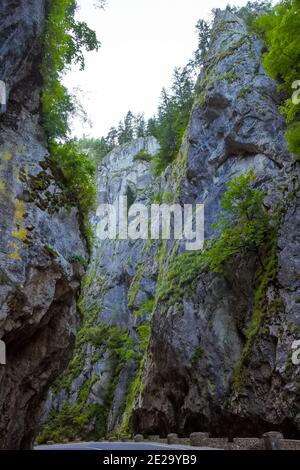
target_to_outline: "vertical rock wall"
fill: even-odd
[[[158,178],[152,177],[149,164],[137,161],[134,157],[142,147],[155,154],[158,148],[153,140],[141,140],[115,150],[103,160],[98,172],[99,202],[113,202],[118,195],[126,195],[134,202],[151,202],[205,203],[206,239],[214,235],[211,225],[220,211],[220,200],[232,178],[253,169],[257,176],[256,186],[266,193],[264,205],[271,212],[278,212],[279,230],[274,225],[274,244],[264,256],[264,269],[254,252],[244,256],[237,256],[218,274],[196,270],[185,284],[180,277],[191,272],[189,259],[186,264],[178,255],[184,247],[178,242],[107,241],[96,244],[83,288],[81,303],[84,320],[83,327],[77,339],[76,354],[68,370],[52,392],[51,405],[55,413],[47,426],[44,438],[100,437],[108,433],[138,432],[164,435],[171,431],[186,435],[194,431],[208,431],[217,436],[255,436],[271,429],[280,429],[288,436],[299,437],[299,380],[300,368],[291,363],[292,342],[300,336],[299,285],[299,169],[287,151],[284,136],[284,121],[278,110],[279,98],[276,92],[277,85],[269,79],[261,64],[262,46],[239,17],[229,12],[217,11],[214,23],[209,54],[198,81],[194,107],[182,147],[175,162]],[[63,428],[66,415],[72,424],[69,428]]]
[[[39,124],[40,116],[40,95],[42,82],[40,71],[42,56],[42,38],[45,16],[45,0],[2,0],[0,7],[0,79],[6,83],[8,100],[6,112],[0,115],[0,339],[6,343],[7,365],[0,365],[0,449],[26,449],[31,447],[39,428],[40,415],[50,385],[66,366],[72,354],[78,322],[76,303],[83,269],[77,259],[87,259],[86,243],[80,232],[78,209],[68,206],[67,201],[52,172],[45,135]]]

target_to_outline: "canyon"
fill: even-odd
[[[49,158],[47,142],[39,121],[41,37],[45,12],[45,1],[17,2],[5,0],[1,8],[11,13],[1,16],[1,77],[8,86],[8,107],[0,117],[0,194],[0,300],[0,338],[7,346],[7,364],[0,367],[0,448],[31,448],[39,431],[39,442],[130,436],[134,433],[165,436],[172,432],[184,436],[201,430],[217,437],[254,437],[270,430],[280,430],[286,437],[300,438],[300,366],[292,362],[292,344],[300,338],[299,164],[288,151],[284,136],[286,123],[278,108],[280,101],[276,83],[268,77],[261,63],[263,45],[239,16],[227,10],[215,12],[209,51],[197,82],[193,110],[177,159],[158,176],[153,173],[150,161],[138,157],[142,151],[153,157],[160,151],[157,139],[149,136],[115,148],[99,162],[96,174],[97,204],[112,204],[122,195],[131,202],[147,205],[154,203],[205,204],[205,240],[216,237],[213,226],[221,209],[221,199],[234,177],[253,170],[256,176],[255,187],[265,193],[264,206],[269,213],[278,214],[272,246],[264,253],[263,268],[256,252],[239,254],[228,261],[221,272],[192,268],[200,253],[192,252],[186,257],[183,240],[95,240],[89,256],[78,209],[69,207]],[[96,211],[90,215],[94,228],[99,222]]]

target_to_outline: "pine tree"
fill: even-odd
[[[134,127],[134,133],[136,138],[138,138],[145,137],[146,133],[146,127],[145,118],[143,113],[139,113],[135,118]]]
[[[115,127],[111,127],[111,128],[107,135],[106,140],[109,146],[113,148],[114,147],[117,145],[118,145],[118,132],[116,128]]]
[[[196,51],[194,55],[194,65],[195,67],[199,67],[203,65],[204,60],[208,50],[211,32],[211,27],[209,23],[202,19],[200,19],[197,24],[196,28],[198,35],[198,46]]]

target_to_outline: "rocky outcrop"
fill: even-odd
[[[76,354],[65,376],[56,385],[51,398],[52,418],[45,428],[43,439],[82,436],[101,436],[111,432],[120,434],[131,432],[166,435],[171,432],[187,435],[195,431],[208,431],[215,436],[258,436],[269,429],[282,431],[288,437],[299,437],[299,367],[291,362],[293,340],[300,339],[299,282],[299,169],[287,151],[284,136],[284,121],[278,110],[279,98],[276,92],[277,85],[268,78],[261,64],[262,44],[249,30],[242,19],[227,10],[216,14],[208,56],[197,83],[195,103],[188,128],[177,159],[158,179],[151,176],[149,164],[140,162],[133,157],[145,146],[151,154],[157,151],[154,141],[138,141],[115,150],[103,160],[98,170],[98,188],[99,202],[113,202],[120,195],[127,195],[132,202],[155,202],[205,203],[205,239],[215,236],[212,224],[220,210],[220,200],[232,178],[253,169],[257,175],[256,186],[266,193],[264,204],[269,212],[277,215],[272,246],[263,247],[263,263],[254,252],[232,258],[219,274],[190,268],[199,253],[184,258],[177,256],[184,250],[180,241],[97,241],[83,287],[81,303],[84,319],[83,327],[77,341]],[[61,428],[65,416],[72,420],[72,429]],[[76,418],[79,413],[82,419],[80,424]],[[181,281],[188,273],[188,282]]]
[[[234,176],[254,168],[257,176],[257,185],[266,192],[265,205],[272,211],[282,202],[284,214],[278,240],[262,275],[257,274],[260,269],[255,254],[245,258],[237,257],[227,268],[224,274],[198,273],[179,299],[158,301],[153,317],[150,346],[142,378],[143,385],[134,408],[132,426],[136,431],[150,434],[179,432],[185,435],[198,430],[207,431],[220,436],[255,436],[270,429],[279,429],[291,437],[300,435],[299,414],[299,367],[291,363],[292,342],[299,338],[300,313],[299,306],[299,267],[300,257],[297,235],[299,224],[299,176],[284,142],[284,125],[277,108],[276,84],[270,81],[261,65],[261,44],[248,31],[242,20],[229,12],[217,12],[208,56],[197,86],[197,97],[186,138],[186,156],[178,201],[182,203],[193,200],[205,202],[206,224],[206,238],[212,233],[210,226],[219,210],[220,196],[225,190],[225,184]],[[171,188],[178,186],[178,171],[173,173],[166,185]],[[170,248],[164,254],[164,268],[167,273],[170,260]]]
[[[78,260],[87,259],[86,243],[80,232],[80,219],[76,207],[68,207],[67,201],[54,176],[47,148],[47,142],[40,124],[40,96],[42,80],[40,75],[42,34],[44,29],[45,1],[33,0],[29,2],[8,0],[2,0],[0,8],[0,79],[6,83],[8,101],[6,112],[0,115],[0,338],[6,344],[7,364],[0,367],[0,449],[26,449],[31,447],[38,431],[40,417],[50,385],[66,366],[72,354],[78,322],[76,303],[83,269]]]
[[[98,438],[122,426],[124,408],[130,385],[134,378],[141,356],[139,332],[138,327],[148,321],[152,309],[146,308],[138,315],[137,310],[143,305],[150,305],[155,293],[155,268],[147,261],[153,257],[153,248],[148,249],[146,240],[99,240],[95,242],[89,265],[82,287],[82,296],[80,302],[83,318],[83,324],[78,336],[74,358],[65,374],[54,387],[48,405],[52,417],[42,432],[40,440],[55,439],[60,440],[65,437]],[[127,197],[128,209],[133,202],[141,202],[148,204],[160,189],[151,172],[151,164],[146,160],[136,158],[142,150],[149,155],[155,155],[158,150],[158,144],[155,138],[139,139],[114,150],[102,160],[97,171],[96,181],[98,204],[118,204],[120,196]],[[62,418],[66,413],[72,423],[68,429],[62,423]],[[96,215],[92,219],[95,229],[99,221]],[[77,425],[76,420],[79,413],[83,421]],[[145,281],[141,287],[139,283],[143,273]],[[147,265],[147,272],[141,271]]]

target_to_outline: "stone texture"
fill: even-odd
[[[206,440],[209,438],[209,434],[207,433],[196,432],[190,434],[190,445],[192,446],[201,447],[203,444],[204,440]]]
[[[278,432],[271,431],[266,433],[262,436],[264,443],[265,449],[270,451],[275,450],[280,450],[280,441],[283,440],[283,436],[282,433]]]
[[[299,176],[297,167],[292,164],[293,157],[287,153],[284,137],[284,123],[277,106],[276,84],[269,79],[260,63],[262,46],[248,31],[242,20],[229,12],[217,11],[210,49],[205,66],[198,80],[198,94],[181,154],[186,156],[186,163],[176,171],[167,170],[163,178],[163,189],[174,193],[179,184],[179,202],[205,202],[206,238],[212,234],[211,225],[220,209],[220,198],[225,190],[227,181],[253,168],[258,176],[257,186],[264,190],[266,207],[275,209],[279,201],[283,201],[285,212],[278,242],[278,277],[268,287],[266,295],[266,313],[246,363],[242,366],[240,390],[233,389],[233,376],[239,364],[245,344],[245,332],[251,320],[256,286],[255,276],[258,266],[254,254],[244,259],[238,258],[229,266],[225,276],[206,273],[196,279],[180,303],[171,301],[157,303],[153,320],[149,354],[144,368],[143,389],[136,402],[131,424],[135,432],[168,434],[177,431],[185,435],[202,428],[217,436],[242,437],[259,436],[270,429],[281,430],[290,437],[299,436],[299,366],[293,366],[290,360],[292,342],[299,338],[299,239]],[[199,360],[193,361],[193,354],[199,346],[203,352]],[[168,249],[165,259],[166,266],[172,247],[176,249],[174,244]]]
[[[62,205],[63,195],[52,174],[45,136],[39,124],[41,78],[39,73],[41,62],[41,37],[44,25],[45,0],[18,1],[2,0],[0,8],[0,77],[7,85],[8,100],[7,111],[0,116],[0,337],[7,345],[7,364],[0,367],[0,449],[26,449],[31,447],[38,431],[41,412],[50,385],[65,367],[72,354],[78,322],[76,303],[83,269],[78,263],[72,263],[72,256],[77,255],[87,259],[86,243],[80,233],[78,212],[76,208],[68,210]],[[38,191],[34,183],[40,181],[41,186]]]
[[[264,444],[262,439],[258,438],[234,438],[233,443],[229,444],[231,450],[264,450]]]
[[[109,405],[106,432],[118,432],[129,417],[129,431],[135,434],[166,436],[171,433],[186,436],[199,430],[208,431],[214,440],[207,439],[207,445],[223,448],[235,445],[227,440],[238,437],[257,438],[269,430],[281,430],[286,437],[299,437],[300,430],[299,395],[299,367],[291,364],[291,344],[300,336],[299,229],[300,222],[299,201],[299,170],[288,153],[284,137],[285,127],[283,118],[278,111],[279,97],[276,93],[277,84],[269,79],[261,64],[262,44],[248,30],[242,19],[228,11],[217,11],[213,31],[209,54],[198,81],[197,94],[188,129],[176,162],[159,178],[154,179],[149,164],[135,161],[134,156],[143,147],[153,154],[157,152],[157,144],[154,139],[140,140],[115,150],[102,161],[97,174],[98,202],[114,202],[119,195],[130,194],[133,201],[150,202],[156,193],[170,193],[181,204],[196,202],[205,204],[205,225],[206,239],[214,235],[211,224],[220,210],[220,200],[228,182],[235,176],[254,168],[257,178],[257,187],[265,192],[265,207],[272,212],[281,202],[285,208],[277,245],[278,272],[266,290],[262,322],[239,373],[240,388],[234,387],[233,380],[245,351],[246,333],[253,315],[259,261],[253,253],[234,259],[221,274],[206,273],[197,275],[180,298],[157,301],[152,315],[150,344],[140,370],[135,359],[129,359],[118,375]],[[95,326],[104,324],[128,330],[136,348],[138,322],[134,313],[146,302],[155,298],[157,284],[168,268],[171,257],[182,251],[182,244],[174,241],[167,242],[164,253],[160,243],[147,244],[142,241],[97,241],[88,271],[89,283],[84,283],[82,306],[86,312],[92,305],[96,313]],[[87,343],[83,345],[84,364],[68,391],[61,389],[52,401],[53,408],[59,410],[64,400],[75,403],[85,379],[98,376],[88,399],[88,403],[104,404],[117,368],[110,350]],[[127,397],[130,386],[137,383],[136,392],[133,398],[133,410],[127,408]],[[94,422],[90,422],[89,431],[93,431]],[[237,446],[246,445],[239,440]],[[97,223],[96,214],[92,222]]]
[[[178,434],[174,433],[171,433],[167,435],[167,441],[169,445],[176,444],[178,444]]]
[[[96,239],[86,276],[89,282],[84,281],[81,303],[81,307],[86,320],[83,324],[83,330],[90,320],[91,310],[94,315],[93,326],[100,329],[104,324],[110,327],[117,327],[119,331],[128,331],[133,343],[137,346],[138,338],[136,329],[140,322],[134,313],[139,305],[154,297],[155,291],[155,269],[147,260],[153,258],[153,249],[146,250],[146,241],[118,240],[104,240]],[[84,357],[84,366],[72,380],[71,387],[59,389],[48,403],[48,408],[59,412],[65,402],[71,405],[77,402],[82,388],[88,379],[97,378],[87,398],[86,405],[98,405],[106,407],[106,431],[110,433],[119,429],[122,424],[124,407],[129,387],[135,377],[138,361],[133,356],[120,368],[113,351],[100,344],[95,347],[87,339],[76,351],[75,358]],[[97,171],[96,182],[98,203],[117,203],[120,196],[128,196],[130,190],[132,202],[147,202],[159,190],[158,183],[154,181],[149,162],[135,160],[135,156],[142,149],[154,156],[158,150],[158,144],[155,138],[140,139],[115,149],[102,160]],[[100,438],[99,431],[95,431],[94,418],[81,431],[82,437]],[[138,283],[135,297],[129,306],[130,291],[141,266],[146,266],[143,278]],[[99,222],[96,214],[91,218],[95,228]]]

